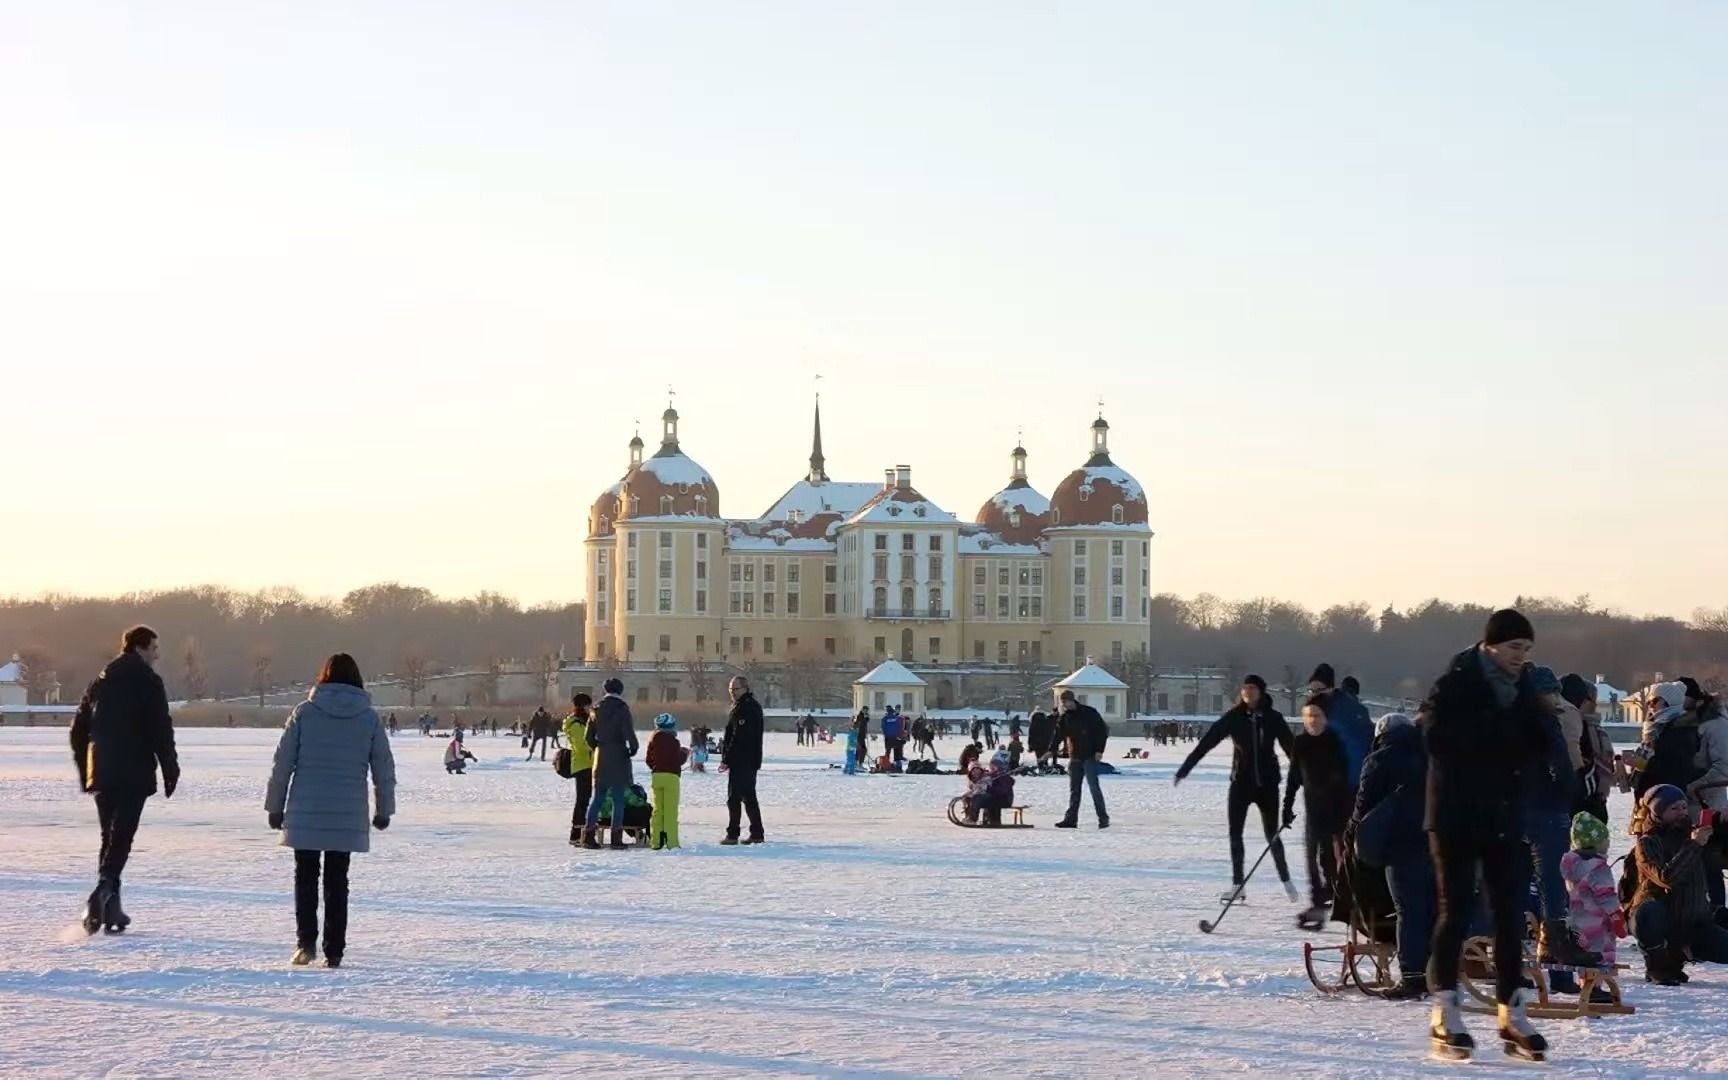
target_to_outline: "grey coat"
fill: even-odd
[[[375,790],[376,815],[394,817],[396,776],[388,735],[366,691],[343,684],[327,683],[316,686],[306,701],[295,708],[288,719],[276,751],[265,803],[266,812],[285,814],[282,845],[297,850],[363,852],[369,851],[370,823],[366,785],[369,770]]]
[[[601,698],[587,727],[586,738],[589,746],[594,747],[593,784],[597,792],[614,787],[629,787],[633,781],[632,757],[639,751],[629,706],[623,699],[614,695],[607,695]]]

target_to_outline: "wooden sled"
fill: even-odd
[[[1524,975],[1534,985],[1537,1000],[1527,1005],[1528,1016],[1547,1019],[1568,1019],[1635,1014],[1636,1008],[1624,1003],[1616,972],[1628,969],[1624,964],[1592,968],[1540,963],[1535,958],[1535,943],[1533,934],[1526,938],[1521,959]],[[1463,947],[1460,981],[1468,997],[1462,1008],[1472,1012],[1494,1015],[1497,1011],[1494,983],[1495,965],[1492,937],[1479,936],[1467,939]],[[1558,998],[1550,990],[1548,974],[1556,971],[1576,974],[1580,989],[1575,1001]],[[1607,990],[1613,999],[1611,1003],[1595,1003],[1590,1000],[1597,987]]]
[[[963,828],[988,829],[1029,829],[1035,826],[1024,822],[1023,815],[1027,807],[1023,805],[1003,808],[997,812],[1007,815],[1012,815],[1010,819],[997,824],[987,823],[983,820],[975,821],[967,821],[963,813],[964,795],[950,801],[947,808],[947,816],[951,823]]]
[[[1397,986],[1399,981],[1394,974],[1396,947],[1394,942],[1377,940],[1375,920],[1364,909],[1356,894],[1353,878],[1361,869],[1353,863],[1340,868],[1339,897],[1335,898],[1333,918],[1337,918],[1339,907],[1343,907],[1347,925],[1347,941],[1336,945],[1318,945],[1305,941],[1303,951],[1304,964],[1311,983],[1323,994],[1341,993],[1353,985],[1365,995],[1378,998]],[[1386,931],[1389,936],[1393,922],[1383,919]]]

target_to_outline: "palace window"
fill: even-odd
[[[776,571],[775,564],[770,561],[764,563],[762,580],[766,584],[773,584],[776,580]]]
[[[997,660],[998,664],[1007,664],[1009,660],[1009,643],[1006,640],[998,641]]]
[[[1005,566],[998,568],[998,585],[1004,587],[1010,585],[1010,570]]]
[[[1120,504],[1115,504],[1112,509],[1112,522],[1115,524],[1124,524],[1124,507]],[[1117,544],[1119,547],[1120,543],[1118,540]]]
[[[672,590],[668,588],[659,589],[658,596],[658,612],[662,614],[670,613],[672,610]]]
[[[800,594],[796,592],[788,592],[786,595],[786,613],[790,615],[796,615],[800,613]]]
[[[800,583],[800,565],[796,560],[787,565],[786,583],[795,585]]]
[[[938,555],[933,555],[928,557],[928,571],[927,578],[931,581],[938,581],[942,579],[943,575],[943,563],[942,556]]]
[[[1084,595],[1074,596],[1074,617],[1078,619],[1085,619],[1087,611],[1087,601]]]
[[[932,552],[940,552],[942,549],[942,537],[938,534],[934,534],[929,537],[929,550]]]
[[[874,535],[874,550],[879,551],[886,551],[888,547],[888,541],[887,534],[878,533]]]
[[[671,652],[671,635],[663,634],[659,636],[659,646],[658,650],[660,654],[666,654]]]
[[[874,589],[873,600],[873,604],[875,611],[879,614],[885,612],[887,605],[886,601],[887,597],[886,587],[879,586]]]
[[[902,536],[902,550],[909,552],[915,550],[916,538],[913,533],[904,533]]]
[[[983,565],[979,565],[974,568],[974,583],[976,587],[984,587],[987,583],[987,568]]]
[[[836,595],[832,593],[827,593],[824,597],[824,613],[830,615],[836,614]]]
[[[762,600],[762,611],[766,614],[774,614],[776,606],[776,594],[772,592],[763,593]]]
[[[986,615],[987,597],[985,593],[975,593],[973,599],[973,615],[978,618],[982,618]]]
[[[695,609],[697,613],[706,613],[707,609],[707,591],[704,589],[698,589],[695,594]]]

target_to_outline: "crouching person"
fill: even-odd
[[[678,828],[678,811],[681,785],[680,774],[689,752],[681,746],[676,733],[676,720],[670,713],[662,713],[655,720],[656,731],[648,743],[646,762],[651,772],[652,804],[649,835],[651,847],[656,850],[679,847]]]
[[[476,760],[474,755],[465,749],[462,733],[459,729],[453,736],[447,745],[444,757],[444,763],[448,774],[461,774],[465,772],[466,762]]]
[[[1691,960],[1728,964],[1728,933],[1714,923],[1707,894],[1705,849],[1714,830],[1708,825],[1694,826],[1685,793],[1676,786],[1663,784],[1650,788],[1639,801],[1632,824],[1637,885],[1630,907],[1634,935],[1645,955],[1647,980],[1669,987],[1688,981],[1682,969],[1689,951]]]

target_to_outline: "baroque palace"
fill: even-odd
[[[1109,457],[1108,424],[1101,416],[1091,424],[1089,455],[1045,497],[1030,484],[1024,447],[1012,449],[1010,480],[966,523],[919,493],[909,465],[887,467],[880,482],[837,482],[826,475],[818,401],[808,471],[767,510],[755,518],[725,518],[717,481],[681,447],[678,412],[665,410],[659,450],[647,457],[640,436],[630,440],[628,470],[591,505],[586,546],[585,658],[565,668],[565,685],[585,685],[602,670],[660,671],[655,699],[677,700],[686,667],[771,669],[811,657],[845,669],[893,657],[921,671],[1046,668],[1064,672],[1094,657],[1103,663],[1148,649],[1151,539],[1144,488]],[[957,682],[933,679],[932,705],[978,704],[954,699]],[[626,691],[636,700],[652,700],[643,685]]]

